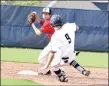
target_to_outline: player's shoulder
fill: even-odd
[[[76,25],[75,21],[74,23],[70,23],[68,22],[64,24],[64,26],[69,25]]]
[[[76,25],[75,21],[74,23],[70,23],[68,22],[64,24],[63,27],[68,27]]]
[[[64,29],[69,28],[71,28],[75,26],[77,24],[73,23],[65,23],[62,28]]]

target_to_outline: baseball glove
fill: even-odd
[[[29,25],[30,25],[35,22],[36,18],[36,12],[31,12],[28,16],[27,21]]]

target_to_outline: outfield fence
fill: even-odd
[[[80,30],[76,32],[75,48],[76,50],[85,51],[90,51],[107,52],[108,50],[108,11],[96,10],[85,10],[75,9],[57,8],[52,8],[53,12],[53,14],[58,14],[62,16],[63,22],[63,23],[70,22],[76,22],[76,23],[80,28]],[[40,17],[42,17],[42,11],[43,7],[24,6],[19,6],[5,5],[1,5],[1,46],[16,47],[20,47],[35,48],[39,48],[41,49],[45,47],[48,43],[47,35],[43,34],[41,36],[37,36],[32,28],[32,27],[29,26],[27,22],[27,17],[30,12],[35,11],[39,14]],[[38,28],[42,27],[36,22],[37,23],[35,23]]]

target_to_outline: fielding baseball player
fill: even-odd
[[[37,13],[35,12],[30,13],[28,16],[28,23],[32,26],[34,30],[37,35],[41,35],[41,33],[44,33],[48,35],[48,39],[50,40],[54,32],[55,31],[53,27],[51,27],[50,23],[50,19],[52,15],[52,12],[50,8],[44,8],[42,12],[42,13],[44,20],[44,21],[40,19]],[[43,67],[47,62],[47,55],[49,54],[51,46],[50,42],[42,51],[38,59],[38,61]],[[40,30],[36,28],[36,26],[34,24],[35,20],[36,21],[42,25],[41,29]],[[73,64],[74,62],[74,65],[73,66],[79,71],[81,72],[83,69],[80,65],[80,68],[77,68],[75,65],[76,62],[79,66],[79,64],[74,60]],[[49,69],[45,74],[45,75],[50,74],[51,74],[51,72]],[[87,76],[87,72],[89,72],[84,69],[86,73],[81,73]],[[78,54],[78,53],[79,52],[75,53]]]
[[[90,73],[90,71],[85,72],[87,71],[79,65],[74,59],[75,59],[75,54],[73,54],[75,50],[74,49],[75,36],[75,32],[78,28],[79,29],[77,25],[74,23],[70,23],[62,24],[62,21],[60,16],[58,15],[53,15],[51,18],[51,25],[55,30],[54,34],[52,35],[50,43],[51,47],[49,55],[49,58],[46,65],[42,68],[45,69],[49,67],[49,66],[54,67],[55,67],[54,73],[55,71],[55,73],[58,77],[60,81],[67,82],[68,80],[65,75],[65,72],[63,76],[63,72],[60,71],[62,70],[58,68],[58,70],[56,70],[56,67],[63,61],[65,63],[69,63],[69,65],[70,65],[82,71],[81,72],[81,73],[89,75]]]

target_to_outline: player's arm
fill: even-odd
[[[51,48],[47,62],[44,68],[46,68],[44,69],[48,68],[52,61],[53,61],[55,53],[56,53],[60,46],[59,42],[56,40],[59,40],[54,38],[54,37],[51,37],[55,39],[51,39],[50,43],[51,41]]]
[[[40,20],[39,24],[42,26],[43,26],[44,22],[43,20]]]
[[[76,25],[76,23],[71,23],[71,26],[69,27],[73,28],[73,31],[75,31],[79,30],[79,26]]]
[[[45,69],[48,68],[52,61],[53,61],[55,53],[57,52],[57,49],[59,49],[59,46],[53,45],[53,47],[50,52],[49,55],[47,63],[45,66]]]
[[[41,31],[37,28],[36,27],[34,23],[32,23],[32,26],[34,30],[37,35],[41,35]]]
[[[36,21],[42,26],[44,23],[45,22],[41,19],[40,18],[36,18]]]
[[[42,26],[40,30],[36,27],[34,23],[32,23],[32,26],[34,30],[37,35],[41,35],[41,33],[49,33],[54,32],[54,29],[51,29],[51,27],[44,27]]]
[[[54,29],[51,27],[41,27],[40,31],[41,29],[41,32],[45,33],[49,33],[54,32]]]
[[[45,22],[41,19],[40,18],[36,12],[32,12],[35,13],[36,18],[36,22],[37,22],[42,26],[44,23]]]
[[[54,58],[55,52],[51,51],[50,51],[47,63],[45,66],[45,69],[48,68]]]

